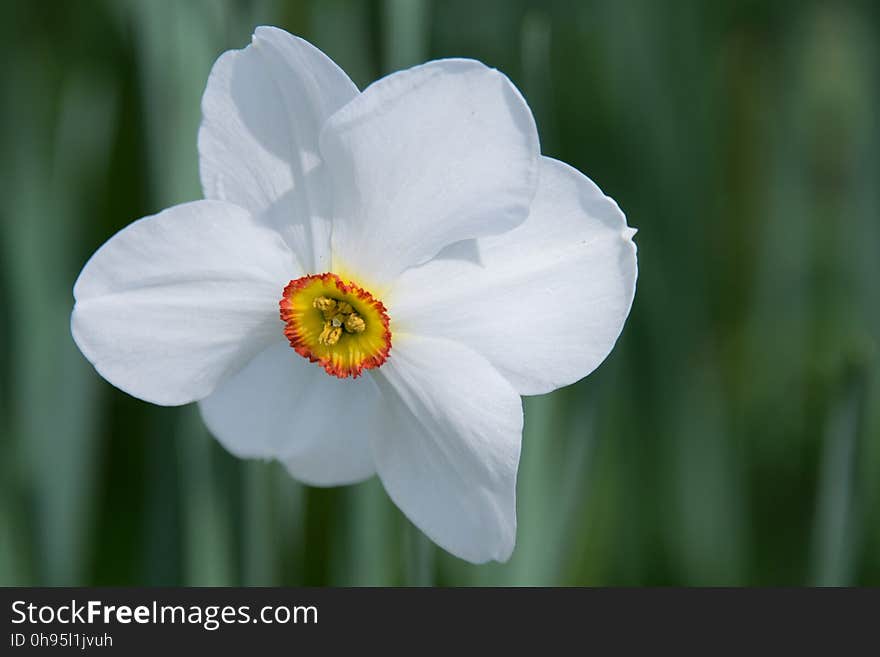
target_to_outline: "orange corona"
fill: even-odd
[[[285,325],[284,332],[291,345],[298,354],[323,367],[327,373],[340,378],[357,377],[365,370],[379,367],[387,360],[391,347],[390,321],[385,306],[367,291],[352,282],[346,282],[332,272],[305,276],[291,281],[285,288],[280,303],[280,316]]]

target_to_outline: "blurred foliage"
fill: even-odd
[[[880,402],[878,362],[880,255],[880,8],[873,2],[443,0],[343,1],[7,0],[0,4],[2,44],[0,294],[0,584],[516,584],[707,585],[880,584]],[[536,114],[544,151],[585,171],[619,202],[638,232],[640,281],[631,317],[612,356],[588,379],[551,395],[528,399],[520,478],[518,546],[509,564],[472,567],[431,546],[388,501],[378,482],[327,490],[302,487],[274,464],[237,461],[208,436],[194,408],[164,409],[134,400],[102,381],[76,350],[68,331],[72,283],[90,253],[131,220],[200,196],[195,141],[202,91],[213,60],[225,49],[244,47],[255,24],[277,24],[314,42],[363,85],[390,71],[436,57],[468,55],[501,69],[522,89]]]

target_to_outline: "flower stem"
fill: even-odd
[[[411,523],[407,522],[404,532],[404,552],[406,557],[405,562],[404,585],[414,587],[428,587],[434,584],[434,547],[427,537]]]

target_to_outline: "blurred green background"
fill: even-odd
[[[7,1],[0,3],[2,63],[0,292],[0,584],[208,585],[223,584],[343,585],[433,584],[729,585],[880,584],[880,396],[877,343],[880,326],[880,4],[873,2],[533,1],[215,1],[127,0]],[[592,377],[550,395],[526,400],[526,426],[518,489],[519,531],[515,554],[507,565],[471,566],[430,545],[388,501],[378,481],[327,491],[300,486],[276,465],[235,460],[209,437],[194,407],[162,409],[128,397],[100,379],[75,348],[69,333],[73,281],[87,258],[107,238],[134,219],[199,196],[196,143],[200,99],[212,62],[225,49],[244,47],[257,24],[275,24],[307,38],[337,61],[361,87],[393,70],[441,56],[472,56],[502,70],[522,89],[537,118],[544,152],[582,169],[619,202],[638,232],[640,275],[634,308],[615,351]]]

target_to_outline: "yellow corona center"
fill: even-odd
[[[293,348],[302,356],[321,365],[329,374],[342,378],[359,376],[363,370],[379,367],[385,362],[391,347],[391,335],[387,312],[383,304],[364,289],[351,282],[344,282],[337,274],[327,273],[307,276],[291,281],[285,288],[280,304],[280,315],[285,324],[284,332]]]

